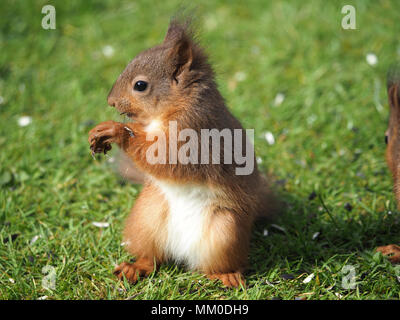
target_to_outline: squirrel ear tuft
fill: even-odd
[[[164,43],[170,47],[167,58],[172,67],[172,76],[174,80],[178,81],[177,77],[186,69],[190,68],[193,60],[193,41],[187,26],[179,23],[175,21],[172,21],[169,27],[165,38]]]
[[[164,39],[164,43],[168,43],[168,42],[172,43],[177,41],[185,37],[189,39],[193,36],[193,33],[191,27],[191,22],[188,18],[185,20],[178,20],[178,18],[173,18],[170,22],[167,32],[167,33]]]

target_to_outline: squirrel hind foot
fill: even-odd
[[[119,280],[123,280],[124,277],[132,284],[136,283],[140,277],[146,277],[150,275],[154,270],[154,264],[148,259],[141,258],[143,259],[139,259],[134,263],[124,262],[120,264],[115,268],[113,273],[116,275]]]
[[[390,245],[378,247],[376,250],[377,251],[382,253],[382,255],[387,256],[389,260],[393,263],[400,263],[400,246],[394,244],[390,244]]]
[[[244,277],[243,276],[240,272],[235,272],[231,273],[220,273],[210,274],[206,276],[211,280],[220,280],[226,287],[231,288],[233,287],[238,288],[241,284],[244,288],[246,286]]]

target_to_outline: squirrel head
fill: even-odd
[[[389,104],[390,108],[390,112],[389,123],[388,128],[385,134],[385,141],[387,145],[386,150],[386,159],[393,176],[395,184],[395,189],[397,189],[396,185],[400,180],[400,110],[400,65],[390,68],[390,71],[388,75],[388,83],[387,87]],[[400,192],[400,188],[398,191]]]
[[[126,67],[113,86],[107,98],[109,105],[115,107],[118,111],[139,122],[145,122],[164,113],[174,113],[172,109],[187,105],[198,96],[202,88],[214,86],[214,76],[211,66],[207,63],[207,58],[203,51],[195,41],[188,21],[184,23],[172,19],[163,43],[139,53]]]

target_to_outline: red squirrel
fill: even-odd
[[[169,142],[169,121],[175,121],[178,132],[188,127],[200,134],[202,129],[216,129],[243,130],[241,124],[228,110],[216,84],[213,70],[204,51],[194,39],[191,24],[172,18],[163,42],[138,54],[127,66],[115,82],[107,98],[108,104],[127,116],[131,120],[127,123],[108,121],[99,124],[89,132],[89,141],[92,152],[99,153],[110,151],[112,142],[117,144],[145,177],[143,187],[126,222],[123,234],[126,250],[136,258],[134,263],[123,262],[113,270],[120,280],[124,277],[132,283],[150,274],[161,263],[170,260],[186,265],[190,269],[206,274],[209,279],[220,279],[225,286],[234,287],[245,285],[243,274],[247,264],[251,231],[254,220],[258,215],[270,216],[277,205],[265,178],[259,173],[252,148],[252,170],[250,174],[238,175],[236,169],[241,166],[234,160],[232,164],[174,163],[148,163],[148,149],[154,144],[154,140],[149,141],[146,136],[156,131],[166,134],[166,153],[168,158],[171,146]],[[248,149],[248,140],[244,134],[239,144],[243,151]],[[223,149],[220,154],[222,159],[226,153],[233,153],[232,149]],[[185,141],[180,141],[177,146],[182,146]]]
[[[386,150],[386,160],[389,168],[392,174],[394,185],[394,191],[398,209],[400,209],[400,64],[398,64],[393,66],[389,69],[387,85],[387,90],[390,109],[389,123],[388,128],[385,134]],[[393,263],[400,263],[400,246],[393,244],[390,245],[379,247],[377,250],[388,256]]]

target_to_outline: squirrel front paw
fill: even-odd
[[[123,124],[118,122],[112,121],[107,121],[99,124],[90,131],[88,140],[90,144],[90,148],[93,154],[98,153],[102,153],[106,154],[112,148],[110,143],[120,143],[124,126]]]

